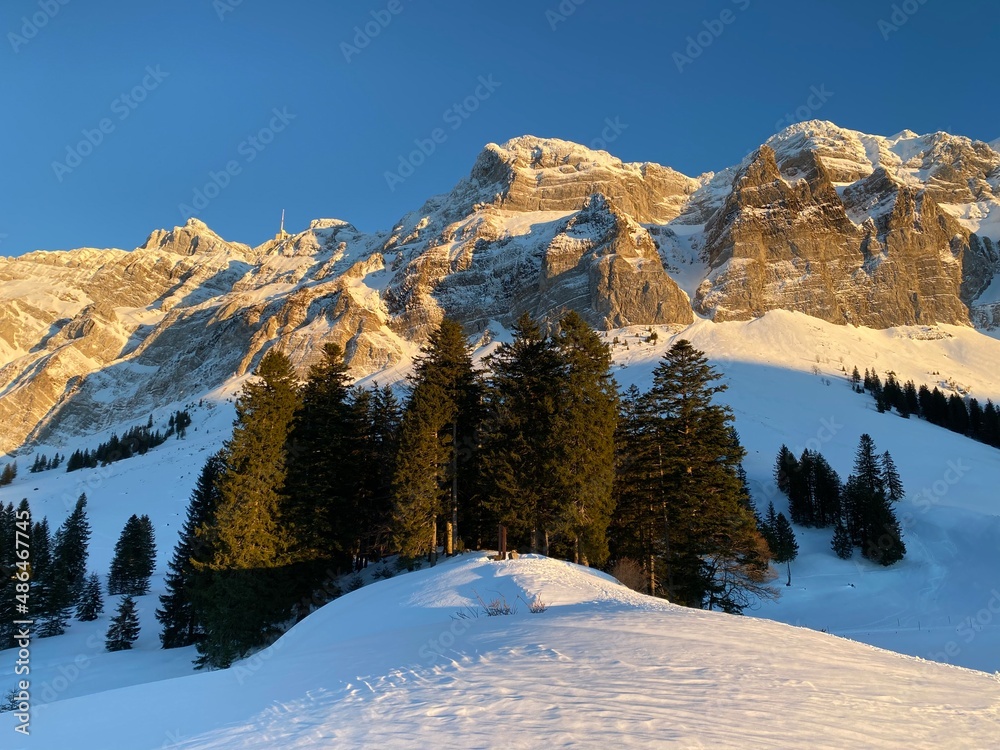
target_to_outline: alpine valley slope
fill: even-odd
[[[315,220],[305,232],[277,237],[255,248],[224,240],[195,218],[169,231],[157,230],[135,251],[83,249],[0,259],[0,452],[14,451],[26,443],[57,442],[130,419],[250,372],[268,346],[281,347],[303,371],[329,339],[343,345],[356,377],[405,365],[444,314],[459,318],[470,333],[485,333],[492,320],[507,325],[523,311],[548,319],[573,308],[602,330],[631,325],[690,324],[696,315],[717,321],[750,320],[776,308],[800,312],[828,322],[880,328],[943,323],[988,328],[1000,321],[1000,284],[992,283],[1000,264],[1000,153],[984,143],[949,134],[873,136],[813,120],[788,127],[731,168],[693,178],[654,163],[630,164],[570,142],[526,136],[484,147],[467,178],[400,220],[391,230],[366,235],[342,220]]]
[[[982,748],[994,746],[1000,714],[1000,682],[991,676],[906,657],[819,633],[766,621],[687,609],[633,593],[605,575],[567,563],[531,556],[498,564],[481,553],[470,553],[431,568],[372,584],[331,603],[303,621],[251,662],[226,670],[151,683],[52,704],[36,717],[31,738],[5,740],[4,747],[151,750],[168,747],[203,750],[227,748],[421,748],[446,744],[472,748],[604,747],[768,748]],[[514,616],[459,619],[455,614],[475,605],[478,597],[504,597],[521,608]],[[532,615],[521,601],[540,593],[550,607]]]
[[[143,630],[133,652],[105,653],[102,642],[117,598],[96,623],[73,623],[66,636],[32,641],[33,735],[25,748],[279,747],[405,747],[468,733],[468,747],[560,745],[601,746],[611,733],[621,746],[652,746],[897,747],[990,747],[982,727],[999,719],[994,672],[1000,671],[1000,502],[1000,451],[924,422],[876,412],[870,398],[850,391],[842,368],[877,366],[910,378],[1000,400],[1000,342],[966,326],[911,326],[881,330],[831,324],[803,314],[772,310],[757,320],[656,327],[660,338],[648,343],[645,326],[611,330],[618,382],[649,388],[652,369],[672,343],[683,335],[708,354],[729,387],[719,398],[731,406],[748,455],[745,464],[757,505],[788,509],[770,477],[777,446],[819,448],[845,477],[861,431],[894,455],[908,494],[898,508],[909,554],[891,569],[833,556],[828,531],[795,528],[802,549],[780,598],[740,618],[678,609],[611,586],[602,576],[556,562],[520,561],[522,568],[497,566],[473,556],[362,589],[318,610],[274,646],[228,671],[193,675],[194,649],[161,650],[153,615],[165,570],[199,467],[229,434],[234,412],[230,399],[244,378],[156,410],[154,420],[161,428],[172,409],[190,405],[194,422],[185,440],[170,440],[146,455],[93,470],[22,473],[0,492],[0,503],[28,497],[34,514],[58,526],[80,492],[87,492],[94,534],[88,568],[106,574],[119,531],[131,513],[149,513],[157,532],[158,558],[152,593],[138,599]],[[494,591],[539,593],[553,605],[545,614],[478,620],[454,632],[452,615],[473,599],[473,589],[488,599]],[[976,673],[889,654],[837,639],[833,635],[983,671]],[[0,690],[13,684],[15,651],[0,652]],[[67,451],[108,437],[106,432],[67,439]],[[11,716],[2,714],[0,735],[9,736]],[[758,617],[813,629],[787,628]],[[510,334],[493,324],[497,341]]]

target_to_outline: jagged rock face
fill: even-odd
[[[340,220],[316,220],[303,233],[279,237],[254,248],[224,240],[199,221],[155,232],[135,251],[85,249],[0,259],[0,451],[10,451],[25,442],[93,431],[127,419],[144,419],[151,409],[198,394],[251,372],[267,348],[278,347],[304,375],[330,340],[344,347],[353,376],[369,375],[406,361],[446,314],[460,320],[471,335],[497,323],[509,326],[523,311],[550,322],[573,309],[596,327],[691,323],[695,312],[722,320],[751,318],[776,307],[799,311],[830,321],[879,327],[940,322],[1000,326],[1000,154],[988,145],[941,133],[922,137],[907,131],[886,139],[812,121],[790,126],[736,166],[694,179],[657,164],[626,164],[608,154],[563,141],[525,137],[485,148],[466,177],[448,194],[433,197],[386,232],[367,234]]]
[[[481,184],[498,186],[496,204],[510,211],[578,211],[592,195],[600,193],[610,198],[627,214],[640,223],[666,223],[679,215],[688,197],[701,185],[698,181],[658,164],[626,164],[604,152],[591,150],[566,141],[524,137],[514,139],[501,146],[490,144],[483,150],[472,171],[472,179]]]
[[[998,271],[996,250],[958,221],[953,205],[986,201],[998,205],[989,178],[1000,166],[1000,156],[985,145],[941,134],[920,138],[906,131],[893,139],[881,139],[835,128],[824,122],[793,127],[768,142],[740,170],[724,203],[706,224],[704,253],[711,270],[696,294],[695,309],[718,320],[746,319],[776,308],[793,309],[833,322],[879,327],[920,323],[969,323],[969,306]],[[929,182],[914,185],[913,173],[921,172]]]

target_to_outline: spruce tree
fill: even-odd
[[[204,567],[211,561],[213,554],[204,534],[213,521],[218,499],[217,481],[223,469],[223,461],[218,453],[208,459],[203,466],[189,502],[187,514],[165,576],[165,594],[160,596],[156,617],[162,627],[160,638],[163,648],[174,648],[192,645],[204,635],[204,624],[196,606],[197,592],[205,576]],[[201,566],[201,573],[195,566]]]
[[[794,455],[787,446],[783,444],[779,450],[776,460],[773,474],[778,490],[787,495],[790,491],[791,477],[795,475],[798,471],[798,461]]]
[[[662,595],[662,515],[659,511],[657,501],[662,492],[657,460],[659,451],[654,426],[649,418],[649,411],[644,404],[645,396],[633,384],[625,392],[620,401],[620,411],[615,440],[615,459],[614,494],[616,509],[611,522],[611,552],[614,559],[630,558],[641,562],[648,580],[647,592],[653,595]]]
[[[565,364],[554,343],[528,315],[524,314],[516,321],[513,342],[501,344],[488,359],[490,373],[485,398],[485,418],[482,433],[482,468],[486,510],[500,523],[508,527],[511,547],[527,543],[532,552],[547,554],[549,534],[558,528],[566,500],[556,479],[558,458],[557,435]]]
[[[358,513],[357,524],[360,537],[357,546],[364,559],[355,562],[361,565],[370,558],[381,558],[389,552],[389,535],[393,507],[392,482],[395,475],[402,407],[390,386],[375,385],[369,389],[355,389],[351,398],[351,423],[353,432],[350,440],[351,460],[356,472],[355,503]]]
[[[126,595],[121,600],[106,635],[106,650],[111,652],[131,649],[133,644],[138,638],[141,629],[134,599],[130,595]]]
[[[81,599],[87,572],[88,545],[91,531],[86,512],[87,497],[83,493],[77,501],[73,511],[55,534],[52,543],[51,565],[45,600],[45,609],[39,633],[43,637],[62,634],[69,619],[73,606]]]
[[[766,583],[769,577],[767,543],[757,530],[753,515],[740,505],[740,483],[737,469],[745,453],[731,430],[732,411],[712,402],[715,395],[725,390],[716,371],[709,366],[703,354],[683,339],[676,342],[655,369],[648,403],[655,422],[660,452],[658,458],[663,475],[663,489],[660,499],[663,521],[667,592],[670,599],[683,604],[738,611],[749,604],[753,595],[770,595]]]
[[[155,567],[155,544],[153,528],[149,517],[144,515],[140,518],[133,514],[126,523],[117,542],[108,580],[108,591],[110,595],[126,594],[137,596],[145,595],[149,589],[149,580]]]
[[[96,620],[103,611],[103,599],[100,578],[96,573],[92,573],[86,580],[82,597],[77,605],[76,614],[77,619],[84,622]]]
[[[353,437],[349,399],[350,382],[342,348],[337,343],[327,343],[320,361],[312,367],[302,391],[302,398],[289,439],[286,490],[289,500],[286,521],[295,539],[296,558],[343,567],[351,558],[357,536],[356,481],[349,441]]]
[[[575,311],[561,318],[559,332],[555,339],[557,349],[565,365],[562,396],[555,427],[557,437],[556,480],[566,501],[561,521],[567,540],[573,540],[574,562],[603,564],[608,558],[607,530],[613,510],[614,436],[617,424],[618,406],[617,388],[610,371],[612,361],[608,347]]]
[[[850,559],[853,553],[854,545],[847,528],[842,519],[838,519],[835,526],[831,546],[836,555],[842,559]]]
[[[470,481],[475,472],[471,460],[477,452],[462,449],[476,445],[475,436],[480,418],[481,385],[472,365],[471,352],[461,325],[457,322],[446,318],[432,334],[414,364],[410,406],[415,410],[410,420],[405,413],[401,430],[401,451],[404,441],[432,463],[425,466],[407,461],[401,454],[395,481],[397,491],[394,517],[398,522],[394,531],[400,546],[412,549],[416,540],[425,539],[424,525],[431,524],[431,546],[435,545],[438,515],[444,515],[452,535],[444,540],[446,551],[454,551],[459,543],[459,513],[468,498]],[[430,493],[430,482],[437,484],[438,492]],[[413,476],[413,472],[426,472],[426,477]]]
[[[880,564],[888,566],[901,559],[906,551],[899,525],[891,506],[883,462],[877,455],[874,442],[868,434],[862,434],[855,458],[854,472],[849,479],[847,492],[850,496],[850,506],[856,517],[859,544],[865,557]],[[890,457],[889,465],[894,470]]]
[[[785,563],[788,575],[786,585],[791,586],[790,562],[796,558],[798,553],[798,545],[791,525],[783,513],[779,513],[776,518],[773,530],[774,545],[772,547],[772,558],[779,563]]]
[[[294,371],[287,357],[273,349],[264,356],[253,377],[244,386],[236,405],[237,414],[232,438],[223,446],[223,470],[218,481],[219,498],[211,525],[203,532],[213,552],[210,562],[195,567],[208,572],[199,600],[207,636],[198,643],[201,666],[226,667],[253,648],[264,644],[277,630],[277,624],[288,617],[295,598],[295,572],[291,567],[294,542],[282,521],[286,506],[286,446],[299,405],[299,391]]]

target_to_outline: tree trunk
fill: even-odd
[[[574,537],[574,564],[580,564],[580,556],[579,537],[578,535]]]
[[[436,564],[437,558],[437,517],[435,516],[432,522],[431,539],[431,549],[428,556],[428,562],[432,565]]]
[[[544,543],[543,550],[542,554],[544,554],[547,558],[549,555],[549,539],[548,530],[544,530]]]
[[[446,524],[446,537],[445,541],[446,551],[446,555],[449,557],[453,556],[454,552],[454,546],[453,525],[451,521],[447,521]]]
[[[649,595],[655,596],[656,587],[655,566],[655,555],[650,554],[648,563],[649,567]]]
[[[786,587],[791,585],[790,565],[790,561],[786,561],[787,577]]]

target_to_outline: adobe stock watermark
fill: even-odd
[[[241,174],[245,166],[253,162],[275,139],[276,135],[284,131],[298,116],[289,112],[287,107],[272,108],[272,116],[269,123],[241,142],[236,149],[237,153],[243,159],[230,159],[219,171],[209,170],[207,183],[193,189],[191,203],[178,203],[178,210],[183,220],[196,216],[207,208],[211,201],[218,197],[231,183],[233,178]]]
[[[112,115],[117,115],[115,119],[103,117],[94,128],[86,128],[81,131],[83,138],[74,145],[66,145],[66,155],[63,161],[53,161],[51,165],[56,179],[60,183],[77,168],[104,142],[107,136],[115,132],[118,124],[128,119],[141,103],[169,77],[169,73],[162,71],[160,65],[146,67],[145,74],[139,83],[112,100],[109,106]]]
[[[552,31],[557,30],[558,25],[568,20],[586,0],[562,0],[557,6],[550,8],[545,12],[545,17],[549,24]]]
[[[429,133],[427,138],[418,138],[414,140],[416,148],[408,154],[399,156],[396,171],[385,171],[384,176],[391,192],[413,175],[440,146],[448,140],[450,134],[444,127],[436,127]],[[457,131],[494,93],[502,84],[494,79],[492,74],[478,77],[478,84],[473,93],[446,109],[442,115],[443,124],[450,126],[451,132]]]
[[[939,504],[941,499],[947,495],[952,487],[960,483],[968,473],[972,470],[972,466],[964,463],[962,459],[948,460],[942,478],[935,481],[928,487],[924,487],[908,499],[923,513],[930,509],[934,505]]]
[[[965,617],[955,628],[956,635],[960,637],[966,646],[971,644],[978,634],[982,632],[992,624],[996,616],[1000,614],[1000,591],[994,587],[990,592],[991,597],[984,606],[972,615]],[[943,651],[929,654],[927,658],[936,661],[949,663],[961,654],[962,649],[958,641],[953,639],[946,643]]]
[[[351,63],[353,58],[362,53],[393,21],[399,15],[405,10],[402,0],[389,0],[385,7],[370,12],[371,20],[366,21],[363,25],[356,25],[353,30],[354,34],[350,42],[342,41],[340,45],[340,49],[347,63]]]
[[[891,12],[888,19],[879,19],[877,26],[881,34],[884,41],[888,41],[889,37],[909,21],[912,16],[916,14],[928,0],[904,0],[901,4],[894,3],[891,7]]]
[[[212,6],[215,11],[220,22],[224,22],[227,14],[234,12],[236,8],[242,4],[243,0],[213,0]]]
[[[790,125],[815,118],[813,116],[835,93],[827,90],[825,84],[820,84],[818,88],[814,86],[810,86],[810,93],[804,103],[774,123],[775,133]]]
[[[603,128],[599,137],[592,140],[589,145],[590,148],[596,150],[606,150],[608,146],[616,141],[624,131],[628,129],[628,124],[621,122],[620,116],[617,116],[613,119],[609,118],[605,118],[604,123],[605,127]]]
[[[679,72],[683,72],[684,68],[691,64],[703,54],[705,50],[715,42],[725,31],[727,27],[735,22],[738,16],[729,8],[725,8],[716,18],[706,20],[702,22],[703,29],[693,36],[689,35],[686,39],[686,45],[683,52],[675,51],[672,58]],[[732,4],[736,6],[740,12],[746,11],[751,5],[751,0],[731,0]]]
[[[39,34],[40,30],[47,26],[50,21],[60,12],[61,8],[69,4],[70,0],[38,0],[37,5],[39,9],[30,15],[21,16],[22,25],[19,30],[20,34],[12,31],[8,33],[7,37],[15,54],[19,52],[22,47],[26,45]]]

